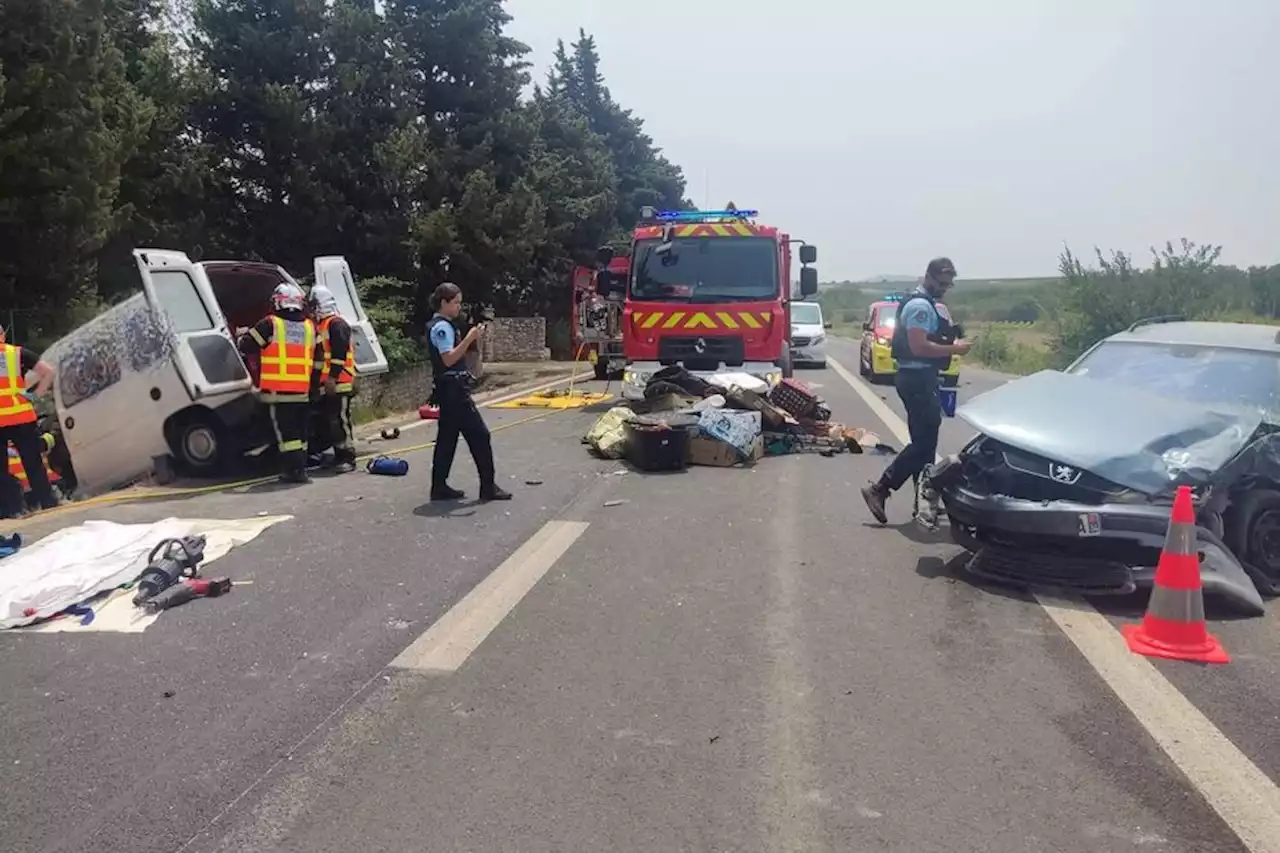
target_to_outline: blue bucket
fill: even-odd
[[[955,416],[957,405],[957,388],[952,388],[943,387],[938,389],[939,398],[944,416],[950,418]]]

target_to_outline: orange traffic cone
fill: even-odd
[[[1141,655],[1208,663],[1227,663],[1231,660],[1216,637],[1209,633],[1206,625],[1193,509],[1190,488],[1182,485],[1176,493],[1165,543],[1157,567],[1154,585],[1147,611],[1141,624],[1122,626],[1122,633],[1131,651]]]

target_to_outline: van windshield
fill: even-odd
[[[791,308],[791,320],[793,324],[810,325],[818,325],[822,324],[821,308],[817,305],[812,303],[792,303]]]

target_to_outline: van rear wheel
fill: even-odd
[[[180,468],[186,473],[197,476],[210,476],[219,472],[222,467],[225,445],[222,422],[212,412],[191,412],[176,421],[171,428],[169,441],[171,451]]]

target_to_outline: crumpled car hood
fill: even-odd
[[[1115,383],[1053,371],[1044,371],[1006,384],[966,401],[956,414],[985,435],[1016,448],[1086,471],[1111,482],[1150,495],[1164,494],[1177,485],[1206,483],[1247,445],[1261,424],[1261,414],[1216,412]]]

